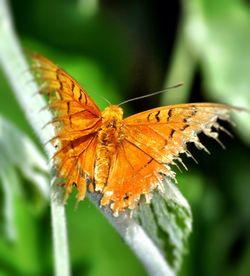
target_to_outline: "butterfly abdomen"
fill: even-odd
[[[94,176],[95,186],[95,191],[102,191],[106,184],[108,180],[109,173],[111,162],[116,151],[118,147],[122,141],[124,136],[123,115],[123,110],[119,106],[113,105],[109,105],[111,106],[106,107],[102,114],[102,124],[100,129],[98,133],[98,138],[96,150],[96,156]]]

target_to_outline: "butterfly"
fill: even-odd
[[[230,122],[230,113],[237,108],[222,104],[214,103],[200,103],[180,104],[158,107],[123,118],[123,109],[118,105],[109,105],[102,112],[93,100],[79,84],[63,70],[41,55],[33,54],[33,69],[38,82],[42,82],[41,93],[49,96],[48,106],[54,115],[52,122],[55,126],[56,134],[52,141],[56,148],[56,152],[53,158],[54,163],[57,169],[57,177],[64,179],[65,193],[66,200],[75,185],[78,191],[77,200],[84,200],[87,191],[101,193],[100,206],[109,206],[115,216],[128,209],[133,210],[139,203],[143,195],[148,204],[155,189],[164,192],[163,179],[167,177],[175,181],[175,172],[170,168],[178,162],[182,162],[180,154],[184,153],[189,157],[193,157],[187,148],[187,143],[193,142],[197,148],[206,150],[205,146],[200,142],[198,134],[202,133],[218,141],[218,130],[226,130],[219,124],[218,119]]]

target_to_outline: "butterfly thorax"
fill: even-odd
[[[123,124],[123,110],[119,106],[113,105],[109,105],[111,106],[106,107],[102,113],[102,120],[101,129],[100,129],[98,134],[99,142],[103,144],[104,145],[115,144],[119,144],[123,138],[124,127]]]
[[[98,132],[98,139],[96,151],[95,174],[94,176],[95,180],[95,189],[98,191],[102,191],[107,182],[110,168],[111,164],[111,160],[112,160],[117,149],[121,143],[124,138],[123,109],[116,105],[111,105],[106,107],[102,114],[101,118],[102,122],[101,127]]]

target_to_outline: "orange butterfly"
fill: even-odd
[[[175,179],[175,175],[170,166],[177,160],[181,162],[180,154],[184,153],[190,157],[191,155],[186,147],[187,142],[192,142],[200,149],[205,149],[197,135],[202,132],[218,141],[218,130],[222,128],[217,121],[219,119],[229,121],[230,112],[236,108],[221,104],[211,103],[198,103],[163,106],[142,112],[123,119],[123,109],[118,105],[110,105],[102,112],[82,87],[64,71],[44,57],[34,54],[33,58],[35,62],[34,67],[37,79],[43,82],[41,92],[49,95],[49,106],[55,115],[53,121],[56,127],[56,137],[52,140],[58,142],[58,147],[53,159],[58,171],[58,176],[64,179],[66,190],[66,199],[72,189],[72,185],[76,185],[78,192],[77,201],[84,199],[87,189],[92,192],[100,192],[102,196],[100,206],[109,205],[115,215],[122,211],[135,208],[143,194],[148,202],[150,201],[151,193],[156,188],[163,192],[164,188],[162,182],[164,177]]]

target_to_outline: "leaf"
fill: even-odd
[[[20,178],[19,171],[20,171],[22,177],[27,181],[32,184],[36,191],[33,195],[41,204],[41,199],[38,198],[48,199],[49,195],[49,188],[47,175],[47,164],[45,159],[31,140],[23,134],[4,118],[0,116],[0,184],[2,184],[3,198],[3,202],[2,211],[5,222],[4,227],[4,231],[9,239],[15,240],[16,236],[16,233],[14,225],[14,203],[16,198],[25,195],[25,190],[29,190],[23,184],[22,178]],[[29,200],[33,200],[32,199],[29,194]],[[36,196],[38,191],[39,197]]]
[[[159,250],[165,257],[168,264],[176,273],[181,268],[183,254],[186,252],[186,246],[187,240],[192,229],[192,216],[190,206],[178,189],[177,186],[167,179],[164,180],[165,189],[165,193],[158,192],[154,192],[151,204],[141,204],[139,210],[136,214],[137,219],[149,236],[152,239]]]
[[[195,0],[191,1],[183,1],[186,12],[186,34],[188,38],[190,47],[194,56],[198,56],[201,63],[208,95],[211,99],[241,107],[245,107],[250,111],[250,92],[249,94],[250,80],[249,76],[250,68],[250,58],[249,54],[250,42],[250,10],[243,1],[222,1]],[[237,130],[245,141],[250,143],[250,132],[249,115],[243,116],[240,113],[235,115],[238,127]]]

